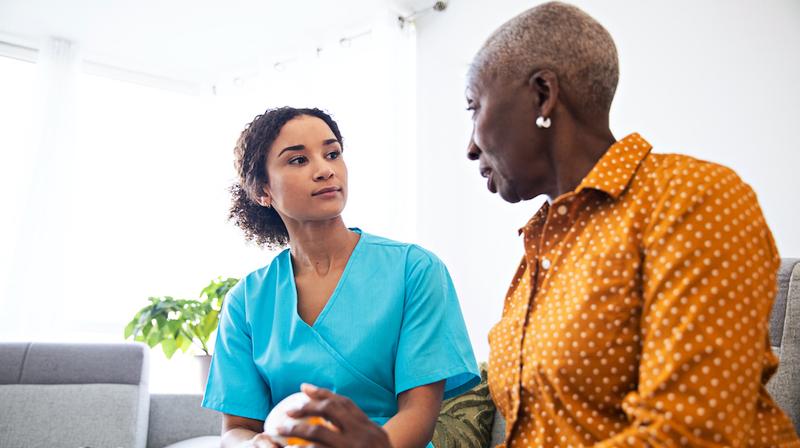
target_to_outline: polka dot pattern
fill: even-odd
[[[576,189],[543,206],[521,230],[526,251],[506,295],[502,319],[490,330],[489,384],[494,400],[507,421],[505,447],[642,446],[800,446],[789,419],[779,410],[763,386],[778,365],[768,343],[768,319],[775,292],[779,256],[753,191],[728,168],[680,155],[652,154],[650,144],[635,133],[614,144]]]

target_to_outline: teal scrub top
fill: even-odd
[[[228,293],[223,306],[203,406],[228,414],[262,420],[277,403],[300,388],[301,383],[311,383],[348,397],[378,424],[383,424],[397,413],[397,394],[416,387],[445,380],[445,399],[460,394],[478,383],[480,378],[453,284],[446,267],[434,254],[416,245],[397,242],[352,229],[361,235],[330,298],[311,327],[298,316],[296,290],[290,252],[285,249],[267,266],[246,276]]]

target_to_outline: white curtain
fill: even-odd
[[[58,321],[67,295],[63,288],[65,263],[69,263],[69,254],[65,252],[65,227],[71,208],[70,189],[75,138],[75,124],[79,58],[76,44],[65,39],[51,38],[44,43],[39,53],[33,133],[31,137],[32,148],[15,148],[15,150],[34,150],[30,165],[16,168],[29,170],[28,183],[20,185],[21,200],[16,211],[18,226],[11,258],[7,288],[3,297],[4,320],[0,330],[0,339],[58,339],[57,330],[63,327]]]

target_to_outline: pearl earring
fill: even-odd
[[[536,119],[536,123],[537,127],[542,128],[548,128],[551,126],[551,122],[550,118],[546,118],[542,116],[540,116]]]

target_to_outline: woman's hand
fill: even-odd
[[[283,436],[298,437],[314,443],[314,447],[325,448],[391,448],[388,436],[384,429],[370,420],[363,411],[348,398],[309,384],[304,384],[300,389],[312,399],[301,408],[288,413],[289,417],[297,419],[318,416],[330,421],[338,430],[319,425],[298,424],[290,428],[282,428],[278,431]]]

